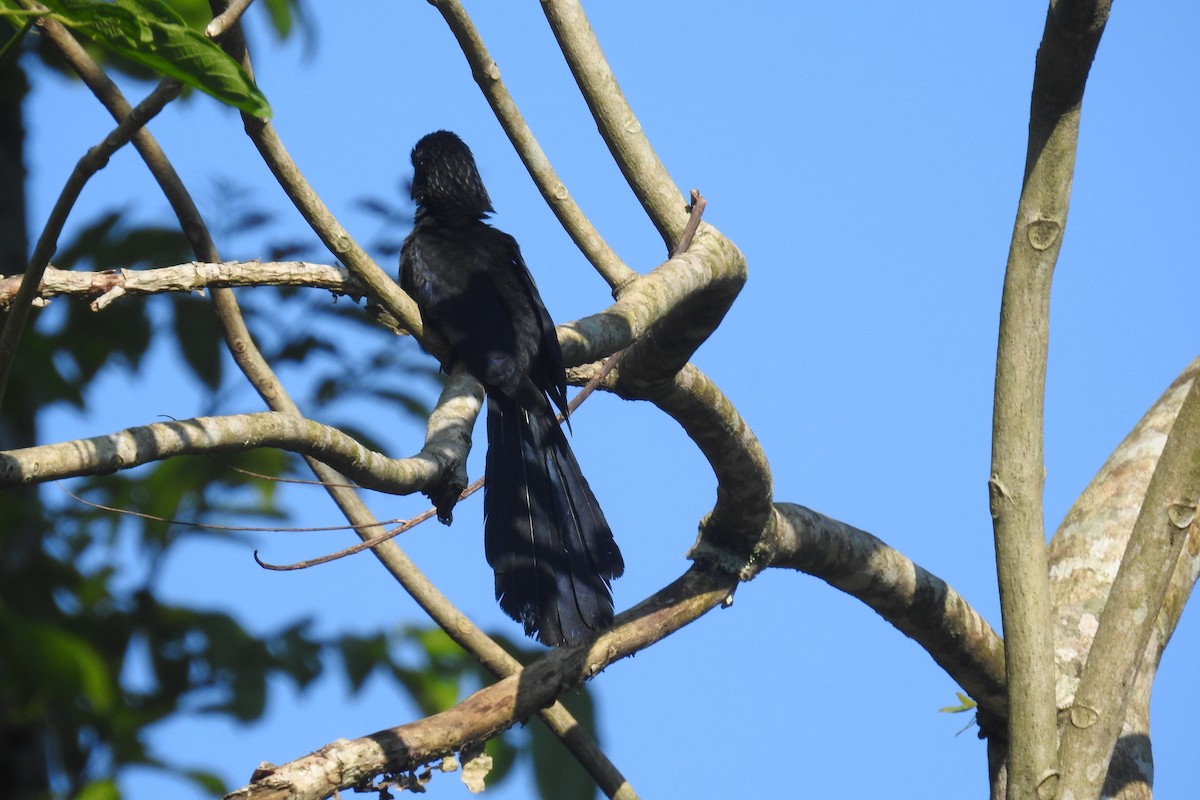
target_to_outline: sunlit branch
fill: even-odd
[[[222,37],[234,24],[238,23],[241,17],[254,0],[231,0],[225,9],[211,20],[205,29],[205,35],[214,40]]]
[[[1085,0],[1051,1],[1034,74],[1024,182],[1017,209],[1004,280],[996,368],[991,474],[989,480],[1009,684],[1009,724],[1008,797],[1012,800],[1055,794],[1058,769],[1052,619],[1042,498],[1044,481],[1043,430],[1051,280],[1063,240],[1075,163],[1081,105],[1088,72],[1107,17],[1108,4]]]
[[[775,507],[780,515],[777,542],[769,564],[773,567],[796,569],[819,578],[863,602],[903,633],[917,642],[984,710],[1002,719],[1007,713],[1003,642],[983,617],[949,585],[873,535],[798,505],[780,502]]]
[[[1200,370],[1200,358],[1194,360],[1162,395],[1114,451],[1070,509],[1051,542],[1049,553],[1056,620],[1055,641],[1058,676],[1057,708],[1072,708],[1100,619],[1148,487],[1183,402]],[[1194,526],[1182,557],[1178,561],[1163,604],[1142,655],[1106,776],[1111,785],[1123,787],[1116,797],[1147,797],[1155,775],[1149,723],[1151,690],[1163,650],[1179,622],[1181,612],[1193,592],[1200,569],[1200,532]],[[1140,630],[1136,625],[1125,631],[1121,648],[1132,648]]]
[[[337,429],[293,415],[274,412],[254,413],[154,423],[102,436],[0,452],[0,487],[89,475],[106,474],[177,456],[226,453],[262,447],[273,447],[307,455],[325,462],[366,488],[406,495],[424,488],[446,468],[443,444],[434,437],[418,455],[408,459],[391,459],[364,446]]]
[[[194,261],[189,263],[141,270],[131,269],[113,269],[96,272],[58,269],[52,266],[46,268],[36,298],[41,302],[60,295],[91,299],[92,310],[100,311],[122,296],[140,296],[164,293],[192,293],[220,287],[287,286],[324,289],[336,295],[347,295],[356,300],[366,295],[365,289],[346,269],[330,265],[296,261],[280,262],[242,261],[211,263]],[[23,282],[23,276],[0,276],[0,310],[6,309],[13,300]]]
[[[1148,487],[1104,609],[1062,735],[1060,754],[1062,797],[1097,796],[1107,774],[1108,763],[1122,725],[1135,674],[1159,616],[1179,555],[1196,525],[1200,491],[1200,385],[1194,380],[1174,423]]]
[[[575,80],[617,165],[663,239],[669,253],[673,250],[687,222],[687,202],[655,152],[641,125],[623,94],[578,0],[542,0],[543,9]]]
[[[501,78],[499,68],[492,59],[468,14],[457,0],[436,0],[433,4],[441,12],[471,67],[473,76],[545,201],[582,253],[615,291],[637,276],[611,248],[575,202],[537,141]]]

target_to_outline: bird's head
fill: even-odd
[[[469,148],[457,135],[449,131],[442,130],[428,134],[419,140],[412,150],[411,159],[413,166],[412,197],[419,208],[434,214],[446,213],[481,218],[494,210]]]

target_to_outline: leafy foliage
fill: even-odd
[[[271,113],[267,100],[244,69],[201,32],[192,28],[172,5],[164,0],[44,0],[49,16],[81,35],[136,63],[202,91],[225,103],[259,117],[269,117]],[[0,9],[9,14],[21,14],[26,12],[12,0],[0,0]]]

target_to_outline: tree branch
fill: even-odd
[[[862,601],[904,634],[913,639],[976,701],[981,710],[1002,719],[1008,715],[1003,642],[987,622],[954,589],[872,535],[799,505],[781,502],[774,505],[779,516],[778,537],[769,566],[796,569],[819,578]]]
[[[389,301],[385,308],[420,339],[422,331],[415,305],[348,236],[299,173],[270,125],[242,115],[247,132],[303,216],[337,255],[343,248],[347,254],[342,259],[356,275]],[[440,592],[413,563],[394,540],[371,548],[384,566],[439,627],[496,676],[520,675],[521,664],[479,629]],[[557,699],[539,713],[546,724],[591,775],[608,796],[622,800],[636,800],[636,793],[591,737]],[[309,461],[316,476],[327,483],[329,493],[364,541],[382,533],[382,526],[368,526],[375,519],[355,491],[334,485],[335,472],[319,462]],[[239,26],[233,27],[234,44],[230,49],[252,75],[252,69]],[[427,336],[422,344],[436,353],[445,350],[437,340]],[[476,394],[482,394],[478,384],[470,380]],[[270,404],[273,400],[267,393],[263,396]],[[455,469],[462,469],[461,459]]]
[[[301,286],[326,290],[336,295],[347,295],[356,301],[366,294],[366,288],[344,268],[308,262],[263,262],[255,260],[211,263],[197,261],[176,265],[143,270],[116,269],[94,272],[59,269],[48,265],[35,297],[44,301],[60,295],[94,299],[91,304],[92,310],[100,311],[122,296],[140,296],[172,292],[193,293],[215,288],[262,286]],[[23,284],[23,275],[0,276],[0,310],[6,310]]]
[[[1009,731],[1008,798],[1018,800],[1055,795],[1056,747],[1052,622],[1042,500],[1044,477],[1043,439],[1045,380],[1051,277],[1062,244],[1075,161],[1081,104],[1088,71],[1107,17],[1108,3],[1051,0],[1037,61],[1033,86],[1025,176],[1009,252],[1002,299],[995,390],[992,468],[989,480],[1009,682]]]
[[[1200,372],[1200,357],[1185,369],[1116,448],[1068,512],[1051,541],[1049,550],[1054,604],[1057,616],[1055,634],[1060,679],[1057,704],[1061,710],[1071,706],[1099,621],[1099,613],[1104,606],[1155,469],[1183,401]],[[1181,565],[1182,571],[1174,585],[1182,594],[1164,608],[1159,623],[1158,650],[1152,652],[1151,663],[1156,662],[1179,616],[1191,585],[1187,578],[1188,569]]]
[[[688,216],[686,200],[657,155],[622,92],[578,0],[542,0],[543,9],[575,80],[617,165],[663,239],[668,252],[673,252],[685,228]]]
[[[1148,487],[1104,609],[1062,734],[1060,798],[1097,796],[1105,778],[1113,748],[1123,721],[1135,674],[1157,622],[1174,571],[1190,531],[1195,528],[1200,492],[1200,386],[1194,380],[1172,427]]]
[[[501,79],[499,68],[492,59],[468,14],[457,0],[433,0],[433,4],[442,15],[459,44],[472,70],[472,74],[513,146],[552,212],[583,254],[615,291],[636,277],[636,273],[627,266],[612,249],[575,202],[547,158]]]
[[[181,455],[215,454],[264,447],[274,447],[310,456],[332,466],[363,487],[395,494],[410,494],[428,486],[459,462],[470,441],[470,429],[481,401],[472,384],[461,380],[459,385],[448,389],[429,423],[426,444],[418,454],[408,459],[392,459],[365,447],[337,429],[295,415],[276,412],[262,412],[157,423],[131,428],[109,435],[0,452],[0,487],[113,472]]]
[[[1200,370],[1200,358],[1189,365],[1118,446],[1069,511],[1050,544],[1051,583],[1056,613],[1055,641],[1058,673],[1057,706],[1060,710],[1071,708],[1111,586],[1151,479],[1176,416]],[[1149,719],[1150,691],[1160,658],[1200,573],[1200,537],[1193,529],[1185,554],[1176,566],[1165,601],[1141,659],[1132,694],[1125,708],[1122,731],[1113,752],[1102,794],[1115,800],[1142,800],[1149,797],[1153,776],[1153,755],[1150,748]],[[1060,722],[1068,716],[1060,713]]]
[[[660,640],[699,617],[724,600],[737,582],[734,576],[693,566],[681,578],[630,610],[618,615],[614,627],[589,644],[555,648],[519,673],[474,693],[451,709],[414,722],[350,741],[340,740],[296,761],[258,773],[254,782],[226,796],[226,800],[319,800],[340,789],[369,785],[374,776],[405,772],[494,736],[615,662]]]

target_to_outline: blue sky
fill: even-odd
[[[593,2],[591,21],[640,122],[683,191],[698,187],[710,202],[705,216],[747,253],[750,278],[736,305],[694,360],[734,400],[772,459],[777,499],[803,504],[872,532],[948,581],[999,627],[986,482],[999,291],[1023,165],[1032,70],[1045,4],[687,3]],[[961,715],[939,714],[958,688],[921,650],[856,601],[807,576],[772,571],[738,590],[736,603],[593,680],[606,749],[642,796],[964,797],[985,792],[985,750]],[[1191,299],[1200,289],[1195,230],[1200,210],[1194,41],[1200,8],[1169,0],[1156,6],[1117,3],[1088,85],[1072,207],[1055,283],[1047,402],[1046,526],[1052,529],[1118,441],[1199,349]],[[312,3],[319,43],[310,61],[296,42],[277,48],[255,18],[255,66],[281,136],[322,197],[361,242],[380,231],[354,204],[363,195],[396,197],[412,143],[434,128],[455,129],[474,149],[496,208],[495,224],[517,237],[553,316],[560,322],[594,312],[609,302],[607,289],[557,226],[493,118],[440,16],[425,2]],[[676,577],[716,485],[703,459],[678,428],[647,406],[597,396],[578,415],[572,442],[626,554],[627,574],[614,585],[618,608],[628,607]],[[643,272],[663,260],[662,244],[612,164],[536,4],[472,3],[471,11],[518,104],[571,192],[623,259]],[[368,556],[285,576],[258,570],[243,543],[186,544],[163,576],[167,597],[229,610],[262,627],[309,615],[326,631],[367,630],[417,619],[414,606]],[[280,685],[265,721],[245,728],[196,719],[166,725],[153,740],[164,757],[216,768],[238,786],[260,760],[287,761],[338,737],[352,737],[415,718],[411,704],[380,682],[353,698],[332,678],[301,697]],[[196,96],[170,108],[150,126],[208,214],[222,213],[215,180],[231,177],[302,236],[303,228],[229,110]],[[80,85],[39,73],[28,107],[33,226],[40,226],[74,161],[112,127],[106,115]],[[1200,631],[1188,610],[1160,669],[1152,715],[1158,792],[1181,797],[1192,786]],[[56,439],[103,433],[168,415],[183,418],[200,412],[202,393],[181,373],[169,348],[159,348],[136,384],[109,375],[92,418],[58,411],[44,430]],[[494,606],[477,501],[458,510],[454,527],[423,526],[402,544],[453,600],[485,626],[519,632]],[[121,152],[84,192],[77,224],[121,198],[136,219],[164,218],[168,208],[132,151]],[[262,535],[265,558],[283,562],[343,546],[350,534]],[[338,515],[321,493],[288,490],[296,525],[334,524]],[[124,784],[130,798],[192,797],[186,788],[138,774]],[[418,449],[422,429],[417,423],[376,431],[400,456]],[[379,517],[408,516],[423,508],[418,499],[375,496],[369,501]],[[455,777],[443,776],[430,789],[443,797],[467,796]],[[255,257],[252,246],[217,243],[227,257]],[[262,408],[247,388],[235,396],[236,411]],[[515,780],[491,797],[524,797],[528,786]]]

